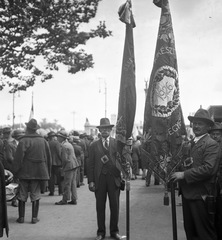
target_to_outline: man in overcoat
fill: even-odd
[[[5,229],[7,237],[8,235],[9,228],[8,224],[7,211],[6,197],[5,184],[5,174],[4,167],[2,163],[3,155],[3,143],[1,139],[0,140],[0,237],[3,237],[4,229]]]
[[[187,239],[188,240],[192,240],[196,239],[201,240],[216,240],[217,238],[215,226],[214,222],[215,214],[214,210],[215,206],[216,186],[216,179],[219,163],[219,146],[217,142],[211,138],[208,132],[214,123],[206,109],[199,109],[194,116],[188,116],[188,118],[192,124],[193,131],[195,136],[191,143],[190,156],[184,162],[182,171],[173,173],[170,180],[179,181],[180,190],[182,195],[182,202],[184,223],[184,227]]]
[[[19,213],[19,217],[17,220],[18,223],[24,223],[25,207],[25,203],[28,198],[28,194],[30,191],[30,197],[32,204],[32,218],[31,223],[35,224],[39,221],[38,217],[39,205],[39,201],[41,197],[41,182],[49,180],[51,168],[51,155],[48,143],[43,137],[36,133],[36,130],[39,129],[36,119],[31,119],[26,125],[26,131],[25,135],[21,137],[16,151],[13,166],[14,175],[19,179],[19,189],[18,193],[19,207],[18,211]]]
[[[118,222],[119,218],[119,201],[120,193],[121,173],[117,163],[116,157],[117,155],[116,142],[114,138],[110,137],[111,130],[114,125],[111,125],[108,118],[101,118],[99,127],[97,126],[101,134],[101,138],[90,145],[89,154],[89,158],[87,170],[87,173],[89,188],[90,191],[95,192],[96,202],[97,219],[97,223],[98,227],[96,240],[100,240],[105,238],[106,233],[105,216],[107,195],[109,199],[110,213],[110,223],[109,228],[110,234],[113,239],[121,239],[121,236],[119,234]]]

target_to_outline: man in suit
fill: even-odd
[[[196,239],[203,240],[216,240],[217,238],[214,222],[215,214],[214,214],[216,190],[216,179],[219,163],[219,146],[217,142],[211,138],[208,132],[214,123],[206,109],[199,109],[194,116],[188,116],[188,118],[192,124],[193,131],[196,137],[191,141],[190,157],[185,160],[183,164],[184,167],[182,171],[173,173],[170,179],[175,182],[179,181],[180,190],[182,195],[183,216],[184,220],[184,227],[187,239],[188,240],[192,240]]]
[[[110,213],[110,234],[113,239],[121,239],[121,236],[119,234],[118,222],[119,218],[119,201],[120,193],[121,173],[118,167],[116,156],[117,156],[116,142],[114,138],[110,137],[110,134],[114,125],[111,125],[108,118],[101,118],[99,127],[97,126],[101,134],[101,138],[90,145],[89,154],[89,158],[87,170],[87,173],[89,188],[90,191],[95,192],[96,202],[97,219],[97,223],[98,227],[96,240],[100,240],[105,238],[106,233],[105,216],[106,200],[108,195],[109,199]]]
[[[221,229],[222,223],[222,182],[222,124],[219,122],[215,122],[213,127],[210,129],[209,133],[212,139],[213,139],[218,142],[218,143],[220,147],[220,161],[218,173],[217,177],[217,189],[216,208],[215,225],[216,227],[218,236],[218,240],[221,240],[222,238],[222,227]]]

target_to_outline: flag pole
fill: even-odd
[[[131,189],[130,182],[130,177],[128,177],[128,179],[126,181],[126,239],[129,240],[130,240],[130,187]]]
[[[172,226],[173,232],[173,240],[177,240],[178,239],[177,232],[177,224],[176,209],[175,193],[175,182],[174,184],[171,180],[171,203],[172,219],[172,224],[173,228]]]
[[[125,23],[126,27],[124,48],[122,64],[122,69],[120,87],[119,101],[118,106],[118,114],[116,126],[117,153],[118,157],[117,158],[122,170],[126,186],[125,188],[126,192],[126,239],[130,240],[130,182],[131,178],[130,169],[131,154],[132,148],[132,133],[134,122],[136,107],[136,98],[135,75],[135,65],[134,48],[133,33],[133,29],[136,25],[133,16],[131,8],[132,7],[131,0],[127,0],[124,4],[121,5],[118,11],[119,16],[119,20]]]

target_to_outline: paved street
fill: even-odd
[[[48,193],[43,194],[40,203],[40,209],[39,214],[40,222],[36,224],[31,224],[31,204],[29,201],[26,205],[25,224],[20,224],[16,223],[18,209],[13,207],[8,203],[9,234],[9,238],[3,237],[4,240],[59,240],[91,240],[95,239],[97,227],[96,222],[95,199],[94,194],[89,192],[87,184],[78,189],[78,205],[70,205],[56,206],[54,203],[62,198],[56,194],[56,196],[48,196]],[[144,182],[139,175],[139,180],[131,181],[130,202],[130,240],[173,240],[171,206],[163,206],[163,200],[164,190],[163,185],[146,187]],[[120,222],[119,226],[121,235],[126,235],[126,191],[122,192],[121,191]],[[177,228],[178,240],[186,240],[183,228],[181,206],[176,206],[177,216]],[[107,239],[109,239],[108,222],[109,218],[107,210]],[[180,198],[176,197],[176,204],[180,203]]]

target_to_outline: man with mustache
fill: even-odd
[[[175,182],[179,180],[180,191],[182,198],[182,202],[184,223],[184,227],[187,239],[188,240],[192,240],[196,239],[201,240],[216,240],[217,238],[214,221],[215,215],[214,210],[215,206],[216,188],[216,180],[219,163],[219,146],[217,142],[210,137],[209,132],[210,128],[214,125],[214,121],[211,119],[208,111],[204,109],[199,109],[194,116],[188,116],[188,118],[192,124],[192,126],[195,137],[191,142],[190,151],[190,156],[183,163],[183,170],[179,172],[176,172],[171,175],[171,180]]]

